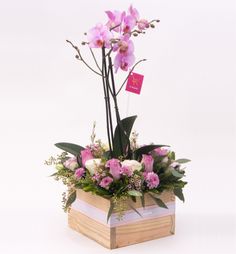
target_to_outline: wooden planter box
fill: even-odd
[[[167,205],[169,209],[161,208],[157,206],[154,200],[147,195],[145,197],[145,208],[143,208],[139,199],[138,198],[136,203],[132,202],[132,206],[136,208],[141,213],[142,217],[140,217],[134,210],[127,210],[122,220],[117,219],[117,214],[113,213],[107,224],[107,215],[110,205],[110,200],[85,192],[81,190],[77,190],[77,199],[72,205],[71,209],[68,215],[68,223],[71,228],[87,236],[107,248],[112,249],[138,243],[163,237],[174,234],[175,230],[175,195],[171,192],[164,192],[159,196]]]

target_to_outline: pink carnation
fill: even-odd
[[[86,161],[94,158],[94,155],[93,157],[92,153],[90,149],[86,149],[81,151],[82,164],[85,168],[85,165]]]
[[[142,156],[142,160],[141,163],[143,163],[145,168],[146,173],[147,172],[149,172],[153,171],[153,166],[154,160],[152,156],[151,155],[147,155],[143,154]]]
[[[104,188],[107,189],[109,188],[109,186],[113,181],[114,180],[110,177],[108,176],[104,178],[103,178],[100,183],[99,185]]]
[[[107,166],[110,170],[110,174],[116,179],[119,179],[120,177],[121,172],[121,168],[120,161],[117,159],[110,159],[112,160],[108,160],[106,164],[106,168]]]
[[[144,177],[148,187],[150,189],[156,188],[159,184],[160,181],[158,175],[153,172],[149,172],[145,174],[144,173]]]
[[[75,177],[78,179],[79,179],[84,175],[85,171],[85,169],[83,168],[80,168],[76,169],[75,173]]]

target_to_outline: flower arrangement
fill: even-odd
[[[135,202],[138,197],[145,206],[145,194],[147,194],[155,201],[157,205],[164,208],[168,208],[164,202],[157,195],[166,190],[171,190],[180,199],[184,202],[184,198],[182,190],[187,183],[181,179],[185,176],[185,170],[181,165],[190,161],[187,159],[175,159],[175,153],[166,145],[159,145],[154,144],[139,146],[137,140],[138,134],[132,130],[133,125],[137,116],[132,116],[122,119],[120,116],[118,104],[118,96],[135,67],[145,59],[140,60],[135,63],[134,48],[134,44],[132,38],[146,33],[148,29],[155,28],[155,24],[160,20],[154,20],[150,21],[140,18],[139,12],[131,5],[127,12],[113,11],[106,11],[108,18],[107,24],[98,24],[86,33],[87,40],[81,43],[90,50],[96,69],[86,62],[83,57],[79,48],[70,41],[66,41],[77,51],[76,58],[84,64],[94,73],[100,77],[105,100],[107,137],[108,144],[104,143],[100,140],[96,140],[95,127],[94,123],[91,139],[91,143],[85,147],[76,144],[68,143],[58,143],[54,145],[64,151],[64,152],[56,157],[52,157],[45,163],[49,165],[55,165],[56,171],[52,176],[57,180],[61,180],[68,188],[68,192],[63,194],[63,206],[65,211],[67,211],[76,198],[76,189],[81,189],[86,192],[91,192],[95,194],[111,200],[111,206],[107,218],[108,219],[114,209],[122,218],[122,202],[130,198]],[[127,77],[118,89],[115,83],[115,76],[119,70],[128,72]],[[100,49],[102,54],[101,64],[100,66],[93,49],[95,48]],[[117,127],[113,129],[114,121],[114,115]],[[112,103],[116,111],[112,114]],[[133,206],[132,209],[136,210]]]

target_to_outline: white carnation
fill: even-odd
[[[97,168],[98,169],[102,164],[102,160],[100,159],[90,159],[85,162],[85,167],[87,168],[91,175],[95,175],[94,174]]]

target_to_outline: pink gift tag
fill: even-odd
[[[126,91],[132,92],[133,93],[140,94],[143,81],[144,76],[136,73],[131,73],[129,76],[126,87]]]

